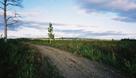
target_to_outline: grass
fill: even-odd
[[[43,78],[47,77],[48,78],[64,78],[60,73],[56,67],[57,66],[53,65],[49,59],[49,58],[46,57],[45,60],[47,61],[43,62],[45,64],[43,64],[41,73],[43,73],[43,76]],[[45,71],[44,74],[43,72],[44,70],[42,69],[46,69],[46,73]]]
[[[125,40],[117,41],[111,40],[113,41],[99,40],[57,40],[52,42],[52,45],[51,43],[50,45],[48,40],[33,40],[32,43],[39,44],[47,45],[62,49],[62,50],[66,50],[73,53],[73,54],[77,54],[84,57],[88,58],[88,59],[104,63],[109,65],[126,73],[128,73],[129,76],[133,78],[135,78],[136,76],[135,77],[136,71],[136,45],[135,47],[136,41],[134,40]]]
[[[47,59],[44,59],[40,56],[42,55],[38,53],[37,50],[32,48],[27,44],[22,43],[22,40],[16,40],[18,39],[14,40],[8,40],[8,43],[4,43],[2,39],[0,39],[0,78],[62,78],[62,76],[60,76],[55,67],[56,66],[54,66],[47,61]],[[43,64],[45,65],[46,63],[46,69],[42,71],[41,68],[43,65]],[[23,40],[23,41],[27,41],[25,40]],[[46,74],[43,73],[47,72],[46,73]],[[52,73],[53,72],[55,73]]]

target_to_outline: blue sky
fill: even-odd
[[[47,31],[49,21],[53,23],[54,31],[56,37],[74,37],[89,38],[108,39],[112,39],[131,38],[136,38],[136,11],[136,0],[24,0],[22,4],[23,4],[24,8],[20,9],[19,7],[16,11],[23,17],[19,19],[22,21],[22,22],[20,26],[13,27],[15,28],[9,27],[10,31],[9,29],[8,36],[11,37],[29,37],[33,38],[42,37],[47,37],[48,32]],[[0,30],[1,35],[3,33],[2,30]],[[2,27],[0,27],[0,29],[2,29]],[[10,10],[13,11],[14,13],[14,10]]]

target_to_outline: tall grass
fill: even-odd
[[[36,58],[37,58],[35,50],[31,49],[28,45],[23,44],[17,40],[9,40],[8,43],[4,43],[4,41],[2,40],[0,40],[0,78],[38,78],[35,76],[39,76],[37,75],[36,74],[38,69],[36,67],[39,65],[34,63],[36,63],[35,57]]]
[[[28,44],[21,43],[27,40],[20,40],[22,39],[16,40],[8,40],[8,43],[4,43],[4,42],[1,38],[0,40],[0,78],[62,78],[59,74],[58,72],[52,73],[50,73],[56,71],[55,67],[50,64],[47,60],[48,59],[42,59],[44,58],[40,56],[42,55],[38,53],[37,50],[30,47],[29,44]],[[46,69],[42,69],[40,68],[44,65],[43,64],[45,65],[46,63]],[[55,73],[55,77],[54,75]]]
[[[38,44],[42,44],[51,46],[56,47],[61,49],[66,50],[75,54],[77,54],[81,56],[83,56],[89,59],[100,62],[107,64],[127,73],[129,73],[127,74],[131,76],[129,77],[133,77],[135,78],[136,76],[135,77],[136,71],[136,41],[134,40],[130,40],[114,41],[98,40],[57,40],[53,42],[51,43],[53,44],[49,44],[48,40],[43,40],[45,41],[39,40],[35,40],[31,42]]]

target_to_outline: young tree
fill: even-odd
[[[51,41],[54,40],[53,28],[51,23],[49,23],[48,33],[49,41],[50,39],[50,43],[51,45]]]
[[[10,25],[14,23],[16,21],[13,21],[13,22],[9,24],[9,20],[12,20],[10,19],[16,18],[16,13],[15,16],[10,16],[7,14],[10,7],[13,6],[22,7],[21,2],[22,4],[22,0],[0,0],[0,6],[1,4],[0,8],[2,9],[4,18],[3,17],[4,23],[3,22],[4,26],[4,41],[7,42],[7,31],[8,25]]]
[[[0,36],[1,40],[2,38],[2,33]]]

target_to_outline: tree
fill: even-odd
[[[2,38],[2,33],[0,36],[1,40]]]
[[[49,23],[48,33],[49,41],[50,39],[50,43],[51,45],[51,41],[54,40],[53,28],[51,23]]]
[[[21,2],[22,4],[22,0],[0,0],[0,6],[1,4],[0,8],[2,9],[4,18],[3,17],[4,23],[3,22],[4,28],[4,41],[7,42],[7,31],[8,25],[10,25],[16,22],[16,21],[13,20],[13,18],[16,18],[16,14],[15,12],[15,16],[10,16],[7,14],[10,7],[13,6],[22,7]],[[11,23],[10,24],[9,21],[10,19],[10,23],[12,18],[13,22]]]

